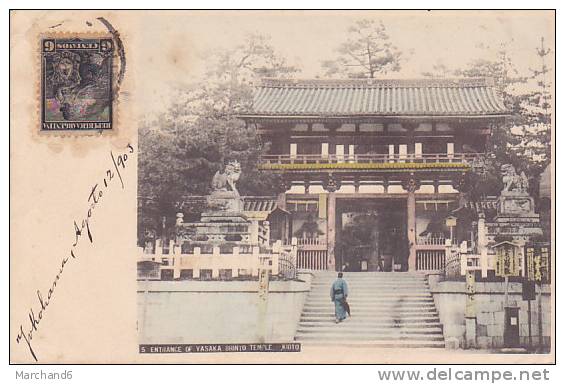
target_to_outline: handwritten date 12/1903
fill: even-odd
[[[70,261],[78,258],[76,250],[81,238],[86,234],[90,243],[94,243],[90,221],[97,206],[101,203],[102,199],[106,192],[116,182],[113,180],[119,180],[121,189],[125,189],[122,173],[126,168],[129,155],[134,154],[134,149],[132,145],[128,144],[124,151],[117,155],[110,151],[111,164],[105,171],[104,176],[101,181],[91,186],[87,200],[89,206],[84,218],[78,221],[74,220],[74,241],[70,248],[69,255],[62,258],[58,271],[53,280],[51,285],[46,294],[43,294],[40,289],[36,291],[38,301],[36,313],[32,307],[28,314],[29,323],[25,331],[23,323],[19,328],[19,332],[16,338],[17,344],[25,341],[34,360],[38,362],[38,358],[32,346],[32,340],[35,332],[37,331],[45,311],[48,307],[54,295],[55,289],[63,274],[66,264]]]

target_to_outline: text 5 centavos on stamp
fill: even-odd
[[[112,78],[114,51],[114,43],[112,38],[91,38],[68,37],[64,38],[41,38],[41,131],[72,131],[111,130],[113,126],[113,102]]]

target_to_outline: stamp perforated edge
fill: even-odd
[[[36,49],[33,53],[36,58],[36,67],[35,98],[36,100],[34,132],[40,137],[78,138],[83,137],[104,137],[117,136],[119,128],[119,92],[121,83],[125,73],[125,49],[117,31],[110,26],[103,23],[110,31],[77,32],[61,31],[40,33],[36,37]],[[70,39],[70,38],[93,39],[112,39],[115,48],[113,54],[111,91],[112,99],[112,112],[111,116],[112,124],[112,129],[88,130],[69,129],[67,130],[42,130],[41,127],[43,102],[42,99],[42,84],[43,80],[42,65],[43,58],[42,49],[42,41],[45,39]]]

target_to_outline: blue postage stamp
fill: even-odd
[[[42,38],[41,43],[41,131],[76,131],[109,130],[113,129],[113,99],[112,78],[114,51],[114,43],[112,38],[70,38]]]

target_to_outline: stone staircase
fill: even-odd
[[[336,276],[336,272],[317,272],[312,282],[312,287],[305,303],[296,334],[295,341],[307,344],[327,344],[356,346],[371,345],[382,347],[435,348],[445,348],[443,332],[430,290],[423,274],[400,272],[345,272],[344,277],[349,287],[349,301],[351,308],[352,316],[336,325],[334,314],[334,305],[330,300],[330,287]]]

